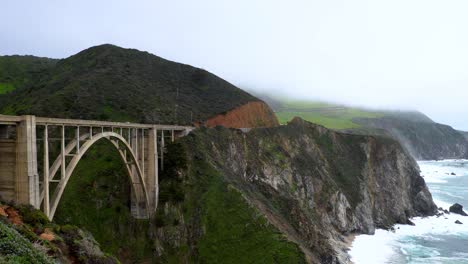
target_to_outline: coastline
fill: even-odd
[[[468,256],[465,251],[459,251],[451,248],[450,243],[461,237],[463,243],[468,235],[468,217],[452,213],[438,216],[422,217],[416,217],[411,219],[415,224],[415,226],[395,224],[393,231],[377,229],[374,235],[356,235],[349,248],[350,263],[368,264],[381,263],[412,263],[422,258],[427,259],[427,263],[468,263]],[[421,172],[428,186],[433,185],[431,191],[434,201],[438,207],[448,210],[451,205],[464,197],[459,197],[453,194],[449,187],[450,181],[460,181],[468,179],[468,169],[463,165],[468,165],[466,160],[445,160],[443,161],[419,161]],[[457,220],[464,224],[455,224]],[[446,195],[443,200],[441,195]]]

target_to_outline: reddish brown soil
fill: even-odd
[[[15,209],[11,207],[7,207],[5,210],[5,211],[8,216],[8,218],[13,224],[18,226],[23,224],[22,218],[21,217]]]
[[[232,128],[242,128],[263,127],[267,127],[278,126],[279,123],[274,113],[269,106],[264,103],[265,102],[258,101],[254,102],[250,102],[246,104],[231,110],[223,114],[217,115],[205,121],[204,125],[208,127],[222,126]]]
[[[0,205],[0,215],[6,217],[8,217],[8,215],[5,210],[7,210],[5,209],[9,206],[2,205],[1,207]]]
[[[55,236],[53,232],[48,228],[46,228],[43,233],[39,236],[41,239],[49,241],[53,241],[55,238]]]

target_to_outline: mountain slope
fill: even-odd
[[[195,121],[202,123],[206,120],[252,102],[263,104],[260,100],[205,70],[169,61],[148,53],[132,49],[125,49],[111,45],[102,45],[87,49],[73,56],[59,61],[35,78],[33,82],[28,82],[0,98],[0,112],[6,114],[35,114],[41,116],[140,122],[190,124]],[[259,118],[262,124],[273,125],[278,123],[267,105]],[[241,124],[245,127],[254,126],[251,124]]]

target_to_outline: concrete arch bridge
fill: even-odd
[[[41,210],[52,220],[56,211],[61,198],[76,166],[90,147],[100,140],[109,140],[118,151],[127,171],[132,186],[131,213],[136,218],[145,219],[150,217],[155,213],[158,203],[158,194],[159,190],[158,179],[159,170],[163,170],[164,148],[167,141],[173,141],[177,138],[188,134],[194,128],[187,126],[142,124],[68,119],[62,119],[38,117],[30,115],[22,116],[14,116],[0,115],[0,195],[2,199],[20,204],[30,204],[36,208]]]

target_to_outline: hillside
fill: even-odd
[[[306,120],[329,128],[357,134],[364,134],[383,135],[392,137],[400,141],[416,159],[423,160],[457,158],[468,158],[468,141],[465,133],[456,130],[449,126],[436,123],[422,113],[414,111],[393,111],[373,110],[329,103],[301,100],[292,100],[262,95],[258,95],[272,107],[279,119],[280,123],[285,124],[295,116],[298,116]]]
[[[67,117],[71,118],[142,122],[149,123],[175,123],[180,124],[203,123],[210,118],[227,113],[250,102],[256,102],[263,104],[260,100],[205,70],[166,60],[146,52],[109,45],[103,45],[90,48],[68,58],[57,61],[31,57],[14,56],[0,59],[0,68],[7,68],[14,73],[3,79],[4,95],[0,97],[0,114],[32,114],[51,117]],[[254,122],[263,126],[276,125],[277,121],[267,105],[253,122],[239,125],[244,128],[254,126]],[[38,61],[43,62],[46,67],[37,67]],[[29,74],[39,69],[41,74]],[[23,61],[32,61],[35,63],[19,63]],[[21,65],[16,68],[11,65]]]

